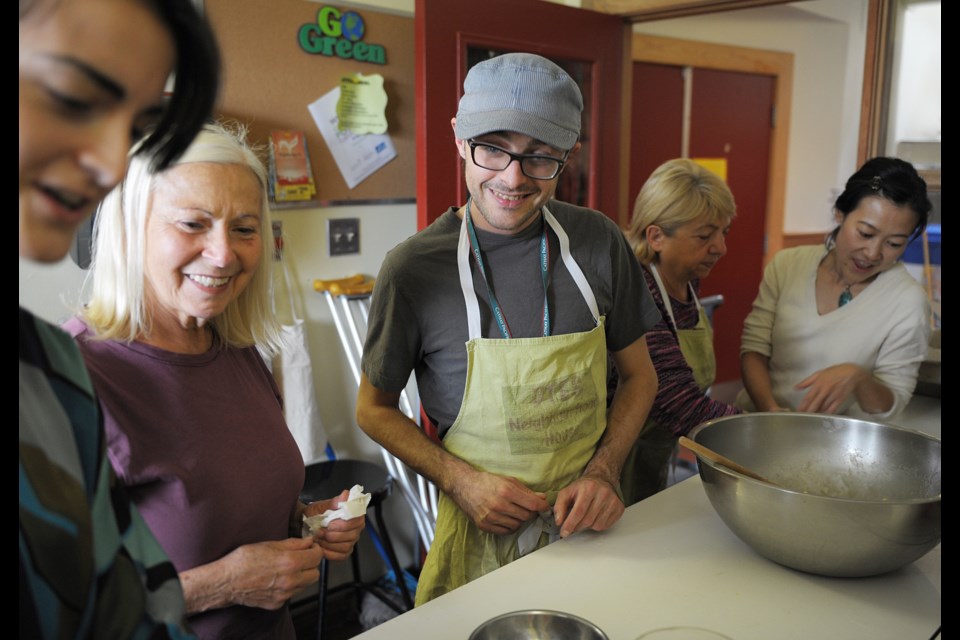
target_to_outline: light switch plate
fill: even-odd
[[[359,253],[359,218],[328,219],[328,239],[329,255],[332,256],[355,254]]]

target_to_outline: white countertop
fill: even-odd
[[[359,636],[363,640],[465,640],[478,625],[495,615],[522,609],[552,609],[576,614],[598,625],[613,640],[632,640],[652,629],[681,625],[708,628],[738,640],[928,640],[941,624],[941,545],[908,567],[882,576],[856,579],[828,578],[801,573],[776,564],[755,553],[726,527],[710,504],[696,475],[628,509],[617,526],[605,533],[584,532],[536,552]],[[916,395],[901,416],[891,422],[938,437],[941,431],[941,399]]]
[[[824,578],[787,569],[754,553],[723,524],[705,496],[699,477],[692,477],[628,509],[618,525],[604,533],[585,532],[558,542],[362,634],[362,640],[435,639],[466,639],[479,624],[497,615],[519,609],[552,609],[576,614],[598,625],[613,640],[632,640],[647,630],[678,625],[697,626],[720,632],[736,640],[858,640],[928,640],[941,623],[941,546],[911,565],[883,576],[854,579]]]
[[[941,398],[918,395],[914,395],[902,413],[889,422],[898,426],[923,432],[941,439]]]

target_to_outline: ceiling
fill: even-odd
[[[604,13],[621,16],[632,22],[638,22],[715,12],[750,8],[791,2],[794,0],[584,0],[581,7]]]

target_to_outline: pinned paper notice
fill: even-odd
[[[340,97],[337,103],[338,131],[351,131],[358,134],[382,134],[387,132],[387,123],[385,112],[388,99],[384,87],[384,77],[379,74],[365,75],[358,73],[340,78]]]
[[[691,158],[691,160],[719,177],[726,183],[727,177],[727,160],[724,156],[720,158]]]
[[[341,93],[339,85],[308,106],[310,112],[332,154],[337,165],[347,184],[351,189],[396,157],[396,150],[389,134],[358,134],[348,131],[339,131],[336,107]]]

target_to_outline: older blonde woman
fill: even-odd
[[[121,187],[109,196],[100,210],[90,281],[91,299],[81,315],[66,326],[78,340],[103,407],[110,460],[180,574],[192,627],[202,637],[294,638],[295,632],[285,604],[292,595],[318,579],[318,566],[323,556],[338,559],[350,553],[363,525],[363,519],[337,521],[314,539],[300,538],[300,516],[321,513],[346,497],[305,505],[297,501],[304,477],[303,461],[283,418],[279,392],[256,347],[269,351],[278,345],[278,329],[270,311],[270,259],[273,249],[264,167],[240,138],[217,126],[207,126],[177,163],[162,173],[154,173],[147,162],[135,158]]]
[[[665,488],[670,460],[678,438],[702,421],[739,412],[735,407],[708,398],[704,392],[714,382],[716,368],[710,324],[698,298],[699,284],[726,253],[725,238],[736,212],[732,193],[719,177],[689,159],[675,159],[664,163],[653,172],[638,194],[627,236],[642,266],[647,285],[661,314],[661,321],[646,334],[647,345],[658,376],[659,388],[647,422],[624,467],[621,482],[626,504],[632,504]]]

